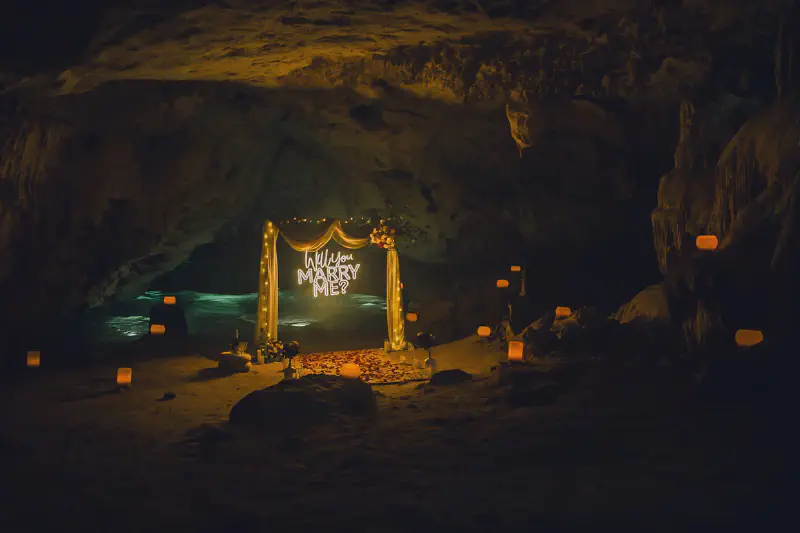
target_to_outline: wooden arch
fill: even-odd
[[[270,341],[277,340],[278,312],[278,276],[277,241],[279,234],[295,250],[301,252],[315,252],[320,250],[332,239],[347,249],[359,249],[370,245],[370,238],[355,238],[346,234],[339,220],[334,220],[318,237],[306,242],[297,241],[290,238],[274,224],[270,221],[266,221],[264,227],[258,296],[258,303],[254,343],[258,348]],[[387,250],[386,277],[386,297],[388,338],[391,350],[401,350],[406,348],[402,302],[399,257],[395,249]]]

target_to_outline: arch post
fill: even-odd
[[[395,351],[405,349],[406,345],[404,327],[405,323],[400,284],[401,284],[399,257],[396,250],[392,249],[387,251],[386,301],[387,311],[387,315],[388,337],[391,350]]]
[[[256,348],[260,348],[262,343],[277,340],[278,310],[278,279],[277,242],[279,230],[271,221],[265,221],[260,268],[256,325],[254,341]]]

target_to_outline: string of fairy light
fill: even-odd
[[[293,217],[295,218],[284,219],[279,223],[283,226],[294,224],[320,224],[334,221],[337,218],[325,217],[317,219],[301,217]],[[343,224],[368,225],[373,225],[373,218],[369,217],[350,217],[343,219],[337,219]],[[385,217],[379,219],[381,224],[388,222],[400,220],[400,221],[404,220],[404,216],[398,217]]]

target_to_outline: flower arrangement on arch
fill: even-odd
[[[373,229],[372,233],[370,235],[370,243],[376,245],[382,249],[391,250],[396,249],[396,235],[397,231],[395,228],[387,226],[385,220],[381,220],[379,226]]]

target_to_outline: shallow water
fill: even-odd
[[[285,339],[301,339],[334,348],[336,343],[329,340],[345,336],[363,338],[375,345],[385,337],[386,307],[384,298],[372,295],[350,294],[324,298],[315,298],[290,291],[279,291],[279,337]],[[214,294],[184,291],[170,294],[176,297],[178,305],[185,310],[190,335],[196,337],[230,339],[238,328],[242,339],[252,339],[255,322],[258,294]],[[97,343],[122,343],[135,340],[147,334],[150,310],[163,300],[165,294],[159,291],[149,291],[134,300],[91,311],[87,314],[84,326],[90,340]]]

